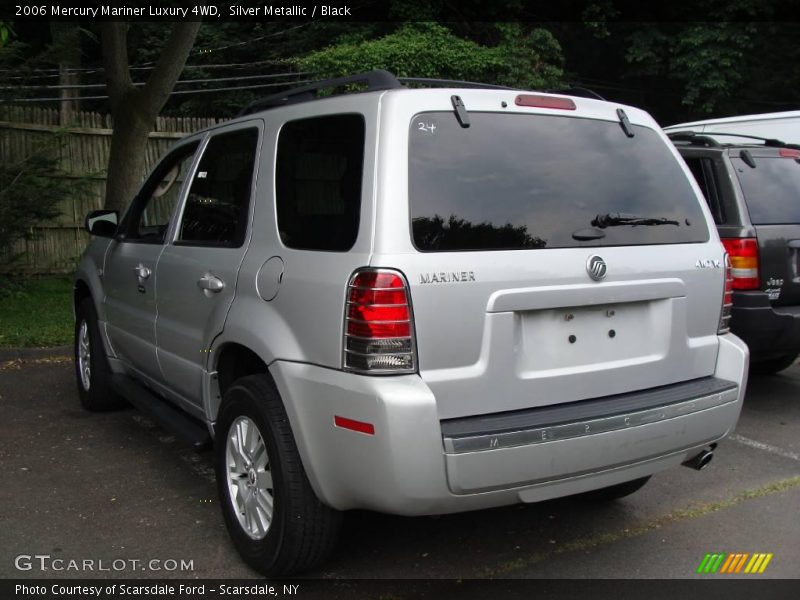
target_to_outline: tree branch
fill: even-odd
[[[182,71],[201,24],[200,22],[182,22],[175,25],[146,84],[142,90],[142,95],[149,111],[154,116],[158,114],[168,99]]]

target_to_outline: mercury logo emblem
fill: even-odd
[[[590,278],[596,281],[602,280],[606,276],[607,270],[607,266],[604,260],[600,257],[596,255],[593,255],[588,258],[586,267]]]

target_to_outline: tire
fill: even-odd
[[[97,323],[97,314],[91,298],[84,298],[76,308],[76,317],[74,341],[74,359],[76,380],[80,401],[85,409],[93,411],[105,411],[117,409],[125,406],[125,401],[111,389],[111,371],[106,358]]]
[[[287,576],[311,570],[321,565],[334,549],[341,523],[341,513],[322,504],[313,491],[301,462],[284,406],[268,375],[250,375],[235,381],[225,394],[218,420],[214,460],[219,497],[226,526],[235,546],[247,564],[265,576]],[[246,452],[240,453],[237,433],[241,434]]]
[[[647,476],[638,479],[584,493],[578,496],[580,499],[595,502],[606,502],[616,500],[630,495],[636,492],[644,486],[649,480],[651,476]]]
[[[751,363],[750,370],[753,374],[762,375],[770,375],[775,374],[789,367],[794,363],[798,356],[798,353],[790,353],[790,354],[767,360]]]

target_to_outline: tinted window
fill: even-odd
[[[180,192],[199,143],[195,142],[177,149],[164,159],[145,183],[121,226],[121,230],[125,232],[127,241],[162,243],[179,200]]]
[[[336,251],[346,251],[355,243],[359,220],[365,132],[364,119],[359,115],[336,115],[294,121],[284,124],[279,137],[276,164],[276,199],[278,226],[282,243],[290,248]]]
[[[678,243],[708,241],[709,235],[702,209],[680,165],[655,131],[634,125],[635,137],[627,138],[618,123],[577,118],[491,113],[470,113],[471,127],[462,129],[453,113],[423,113],[413,118],[410,129],[409,199],[411,208],[413,241],[418,249],[425,251],[544,248]],[[572,233],[589,228],[597,214],[623,213],[678,221],[678,225],[607,227],[604,238],[588,241],[575,241]]]
[[[684,157],[686,162],[695,178],[709,206],[716,224],[720,224],[725,222],[724,210],[719,196],[717,178],[713,160],[709,158],[692,158]]]
[[[800,223],[800,163],[790,158],[773,158],[755,157],[756,168],[749,167],[739,158],[731,158],[744,194],[752,224],[793,224]]]
[[[229,246],[239,246],[243,243],[247,227],[247,221],[258,138],[258,129],[252,128],[214,136],[207,145],[196,171],[188,195],[177,242],[188,244]]]

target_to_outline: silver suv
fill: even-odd
[[[81,401],[95,411],[131,402],[200,447],[214,438],[216,472],[224,519],[237,548],[247,562],[266,575],[287,574],[318,567],[334,546],[342,511],[359,508],[409,516],[464,511],[585,493],[610,499],[632,493],[657,472],[685,462],[698,468],[709,462],[714,445],[734,428],[743,400],[749,351],[728,329],[731,280],[724,251],[705,202],[685,165],[653,119],[643,111],[593,99],[452,84],[445,88],[410,88],[384,70],[308,86],[253,103],[238,119],[187,137],[159,162],[120,221],[112,211],[95,211],[85,223],[95,238],[80,263],[75,279],[76,371]],[[319,90],[355,86],[362,91],[317,98]]]

